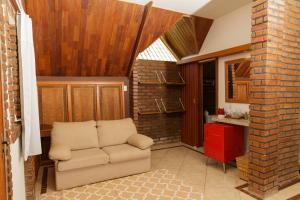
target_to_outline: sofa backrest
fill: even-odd
[[[132,135],[137,133],[136,127],[131,118],[125,118],[127,119],[115,120],[103,120],[97,121],[98,138],[99,142],[99,146],[102,147],[114,145],[122,144],[126,143],[128,138]]]
[[[53,127],[51,134],[51,143],[56,144],[61,144],[69,146],[71,150],[75,150],[92,148],[99,147],[98,140],[96,125],[96,121],[87,121],[85,122],[54,122]]]

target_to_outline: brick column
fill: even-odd
[[[300,100],[299,96],[300,84],[300,76],[299,65],[300,61],[299,52],[300,41],[298,40],[300,27],[300,16],[296,13],[300,12],[300,3],[292,0],[255,0],[253,3],[252,16],[252,54],[250,114],[249,145],[249,187],[250,191],[263,197],[293,182],[299,178],[298,168],[299,128],[299,114]]]

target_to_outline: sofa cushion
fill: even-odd
[[[133,119],[127,118],[126,119],[116,120],[105,120],[97,121],[97,128],[98,132],[99,146],[102,147],[110,146],[115,145],[122,144],[126,143],[128,138],[132,135],[137,133],[137,131],[135,125],[132,120]]]
[[[141,159],[145,158],[150,157],[150,149],[142,150],[128,144],[122,144],[120,145],[119,145],[104,147],[103,150],[104,151],[109,155],[109,159],[111,163],[115,163],[129,161],[134,160]]]
[[[132,145],[140,149],[146,149],[150,147],[152,144],[153,146],[153,139],[147,136],[140,134],[134,134],[129,137],[127,143],[128,141],[128,144]]]
[[[71,158],[71,151],[70,147],[65,145],[59,144],[52,144],[49,152],[49,158],[53,160],[70,160]]]
[[[92,149],[76,150],[71,152],[71,159],[66,161],[59,161],[58,164],[58,171],[65,171],[82,168],[89,167],[106,164],[109,162],[109,156],[102,150],[98,148],[90,148]]]
[[[72,149],[70,150],[75,150],[91,148],[99,147],[98,140],[96,125],[96,121],[89,121],[85,122],[54,122],[53,127],[51,134],[51,143],[56,144],[63,144],[70,147]]]

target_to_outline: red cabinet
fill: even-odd
[[[204,127],[204,147],[205,155],[213,159],[223,163],[227,163],[231,161],[235,160],[235,158],[244,154],[244,128],[240,126],[229,125],[225,124],[217,123],[207,123]]]

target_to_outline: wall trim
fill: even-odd
[[[214,52],[212,53],[201,55],[196,55],[186,58],[184,58],[176,63],[179,65],[185,64],[189,63],[196,62],[209,59],[221,57],[227,56],[235,54],[240,53],[251,50],[251,43],[249,43],[247,44],[241,45],[226,49],[219,51]]]

